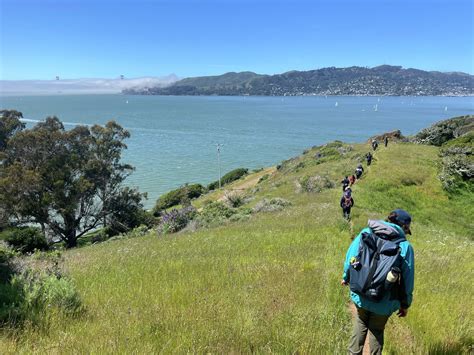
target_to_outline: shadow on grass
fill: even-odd
[[[0,327],[10,327],[19,325],[21,322],[21,310],[22,306],[25,302],[25,296],[23,291],[18,284],[12,284],[11,282],[14,272],[8,264],[0,264]]]

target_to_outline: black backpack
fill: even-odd
[[[345,194],[343,198],[344,198],[343,207],[346,208],[350,208],[352,205],[352,198],[350,194]]]
[[[401,271],[403,259],[400,254],[401,250],[399,244],[407,239],[404,237],[398,237],[394,239],[385,239],[371,232],[362,234],[360,242],[358,255],[350,261],[349,277],[351,291],[367,298],[372,301],[379,302],[389,291],[394,298],[399,298],[401,279]],[[398,273],[398,279],[396,283],[387,281],[387,276],[390,271],[393,273]]]

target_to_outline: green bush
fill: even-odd
[[[47,326],[51,315],[58,312],[70,315],[78,314],[82,309],[81,300],[78,293],[70,279],[63,273],[60,267],[60,254],[56,252],[52,253],[43,253],[37,252],[30,257],[10,258],[8,265],[10,269],[11,275],[8,279],[0,282],[0,324],[10,326],[18,326],[26,322],[34,326]]]
[[[16,257],[17,252],[9,246],[6,242],[2,241],[0,241],[0,264],[3,264],[7,262],[13,258],[15,255]]]
[[[0,233],[0,239],[5,241],[14,248],[14,249],[23,253],[29,253],[35,250],[47,250],[49,247],[48,243],[44,235],[39,228],[31,227],[17,227],[8,229]]]
[[[440,152],[442,159],[442,168],[439,177],[445,190],[454,193],[459,190],[466,190],[474,193],[474,132],[470,132],[461,137],[452,140],[444,144]]]
[[[225,174],[221,179],[221,186],[223,186],[239,179],[244,176],[248,174],[248,169],[244,168],[237,168]],[[214,190],[219,187],[219,183],[218,181],[214,181],[208,185],[208,189],[210,190]]]
[[[227,205],[228,206],[232,208],[237,208],[241,206],[245,203],[245,197],[242,193],[236,192],[231,192],[225,194],[224,200]]]
[[[334,182],[327,176],[315,175],[317,176],[305,176],[299,179],[295,183],[297,192],[310,192],[308,193],[316,192],[318,193],[324,190],[334,188],[335,186]]]
[[[430,127],[424,129],[414,136],[414,141],[418,143],[440,146],[452,139],[459,137],[474,129],[474,116],[470,115],[453,118],[435,123],[435,124]]]
[[[186,200],[190,200],[196,198],[200,196],[204,193],[205,189],[201,184],[192,184],[188,185],[184,185],[161,196],[160,196],[156,202],[153,212],[155,216],[159,214],[162,211],[168,208],[181,204]]]
[[[200,225],[207,226],[217,225],[227,220],[233,215],[237,213],[237,210],[231,208],[225,205],[224,203],[216,201],[205,204],[197,219]]]

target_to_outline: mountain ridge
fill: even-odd
[[[188,77],[164,87],[129,88],[121,92],[125,94],[152,95],[185,95],[256,96],[297,96],[326,95],[348,95],[365,96],[372,95],[395,96],[470,96],[474,94],[474,76],[467,73],[454,72],[446,73],[435,71],[426,71],[414,68],[405,69],[401,66],[382,65],[371,68],[355,66],[342,68],[330,67],[305,71],[292,70],[280,74],[268,75],[258,74],[250,71],[240,72],[230,72],[215,76]]]

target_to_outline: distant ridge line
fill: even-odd
[[[263,75],[248,71],[242,72],[229,72],[221,75],[184,78],[164,87],[155,86],[136,88],[129,88],[121,92],[125,94],[152,95],[209,95],[232,96],[300,96],[323,95],[348,95],[367,96],[372,95],[395,96],[474,96],[474,76],[467,73],[457,72],[444,73],[437,71],[428,71],[412,68],[405,69],[400,66],[381,65],[372,68],[355,66],[342,68],[330,67],[305,71],[299,71],[295,70],[273,75]]]

